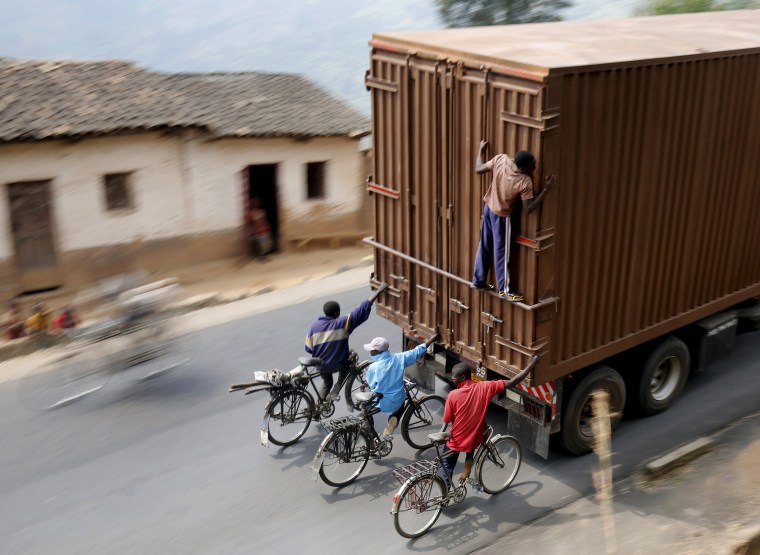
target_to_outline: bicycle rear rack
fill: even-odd
[[[327,433],[330,433],[340,429],[359,428],[363,426],[364,420],[356,416],[347,415],[349,416],[344,416],[321,422],[323,427]]]
[[[405,483],[409,479],[421,474],[429,474],[435,472],[436,465],[433,461],[425,460],[421,460],[393,470],[393,474],[397,481],[401,484]]]

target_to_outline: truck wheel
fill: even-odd
[[[592,395],[595,390],[606,390],[610,396],[610,412],[613,416],[611,420],[612,430],[616,427],[620,420],[625,403],[626,391],[624,381],[618,372],[606,366],[599,366],[582,380],[573,391],[563,412],[561,432],[558,438],[563,448],[571,454],[578,455],[592,451],[594,440],[591,424],[592,410]]]
[[[637,409],[642,415],[652,415],[663,411],[669,407],[681,391],[687,379],[690,368],[690,354],[688,348],[683,341],[674,336],[670,336],[655,349],[646,360],[642,368],[638,384]]]

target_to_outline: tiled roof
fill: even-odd
[[[370,122],[352,107],[329,94],[304,77],[292,74],[244,73],[221,73],[175,74],[151,72],[130,63],[118,61],[83,62],[55,61],[22,61],[0,58],[0,141],[38,140],[54,138],[76,137],[183,128],[203,129],[216,137],[299,137],[344,136],[368,131]]]

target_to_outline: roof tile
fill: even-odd
[[[120,133],[161,128],[201,128],[217,137],[298,136],[302,137],[343,136],[369,129],[369,121],[357,111],[300,75],[252,72],[244,73],[161,73],[147,71],[134,64],[121,61],[82,62],[62,61],[26,61],[0,58],[0,141],[9,141]]]

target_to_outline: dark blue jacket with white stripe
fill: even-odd
[[[363,301],[360,306],[352,311],[349,315],[336,318],[325,316],[320,317],[312,324],[306,337],[305,350],[313,356],[322,359],[323,363],[320,369],[325,370],[339,370],[345,363],[349,354],[349,347],[348,342],[349,336],[356,328],[367,320],[371,312],[372,304],[368,301]]]

